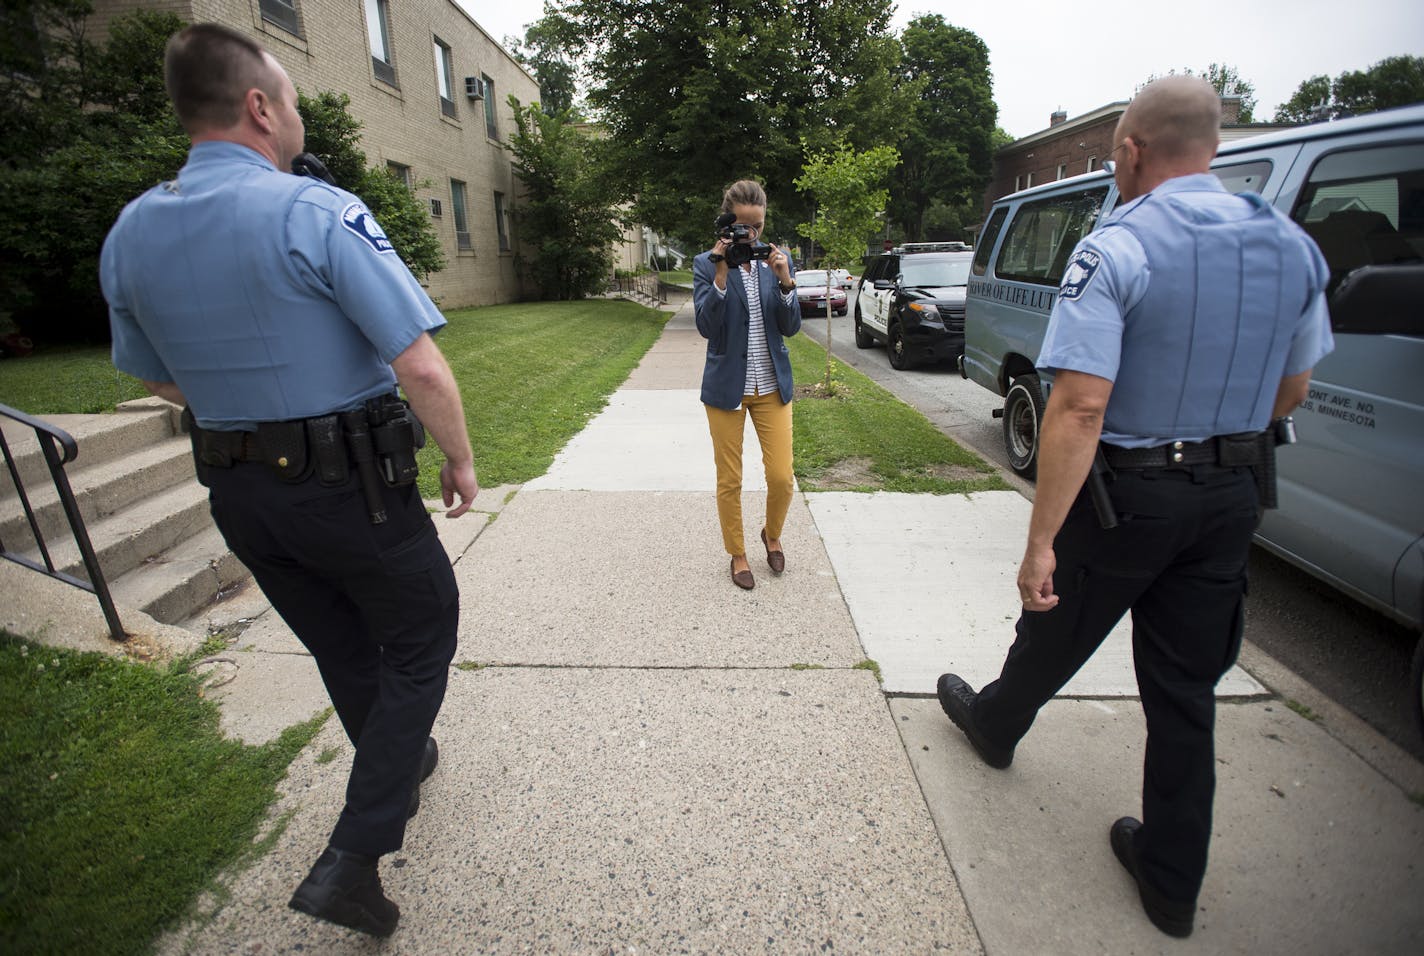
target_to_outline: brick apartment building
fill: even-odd
[[[526,292],[514,262],[519,245],[513,216],[522,187],[512,169],[513,157],[504,147],[514,127],[508,94],[527,104],[540,98],[537,81],[452,0],[187,0],[96,0],[90,30],[105,37],[110,19],[138,8],[170,11],[186,22],[216,21],[253,35],[286,69],[298,89],[309,96],[328,90],[349,95],[351,114],[363,123],[360,145],[371,165],[385,164],[404,178],[427,205],[447,258],[447,268],[426,278],[429,294],[445,309],[518,301]]]
[[[995,153],[993,176],[985,192],[983,210],[986,215],[995,199],[1020,190],[1100,169],[1103,161],[1109,157],[1115,128],[1129,102],[1125,100],[1111,103],[1069,120],[1063,110],[1051,113],[1049,127],[1008,144]],[[1226,141],[1284,128],[1292,124],[1239,123],[1241,100],[1239,96],[1227,96],[1222,99],[1222,140]]]

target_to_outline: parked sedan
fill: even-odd
[[[826,311],[826,301],[829,293],[832,312],[838,316],[846,316],[848,308],[848,298],[845,290],[835,282],[828,291],[827,284],[827,273],[823,270],[805,270],[796,273],[796,292],[802,315],[807,316],[824,315]]]

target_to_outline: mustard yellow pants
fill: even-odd
[[[734,556],[746,553],[743,532],[742,499],[742,450],[746,414],[750,414],[761,445],[767,488],[765,529],[769,539],[780,538],[793,493],[792,452],[792,404],[782,402],[778,391],[763,395],[746,395],[740,408],[731,411],[705,405],[716,463],[717,481],[716,497],[720,524],[727,553]]]

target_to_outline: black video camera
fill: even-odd
[[[736,214],[729,212],[721,214],[716,221],[717,236],[731,243],[725,252],[724,257],[729,267],[738,267],[754,260],[768,260],[773,248],[766,243],[754,243],[751,228],[744,224],[735,223]]]

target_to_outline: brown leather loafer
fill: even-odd
[[[737,571],[735,567],[735,559],[733,559],[731,565],[731,576],[733,581],[738,587],[749,591],[755,587],[755,582],[751,570]]]
[[[769,548],[768,539],[765,528],[763,528],[760,533],[762,542],[766,548],[767,561],[770,568],[774,574],[779,575],[783,573],[785,568],[785,558],[783,550],[773,551]]]

